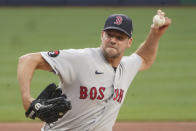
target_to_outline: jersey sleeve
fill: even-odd
[[[125,69],[126,75],[125,79],[127,80],[124,80],[129,82],[129,84],[130,84],[135,76],[139,70],[142,64],[142,59],[138,54],[134,53],[132,55],[123,57],[123,64]]]
[[[126,64],[128,67],[126,68],[130,68],[131,66],[132,70],[134,70],[138,71],[142,64],[142,60],[141,55],[140,57],[137,53],[133,53],[133,54],[127,57],[127,61]]]
[[[60,50],[58,55],[51,55],[51,52],[41,52],[41,56],[45,59],[52,68],[55,74],[58,75],[63,82],[69,83],[75,79],[74,62],[75,59],[73,54],[75,54],[70,50]]]

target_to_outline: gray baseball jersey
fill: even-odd
[[[129,56],[124,56],[121,61],[116,70],[106,61],[102,53],[101,48],[87,48],[85,49],[75,49],[63,50],[52,52],[41,52],[42,57],[49,63],[55,73],[59,76],[60,80],[59,86],[71,101],[72,106],[72,110],[68,111],[63,117],[56,122],[49,125],[45,124],[41,131],[112,131],[112,128],[116,120],[118,113],[123,102],[127,91],[134,77],[138,71],[141,65],[142,61],[141,57],[135,53]]]

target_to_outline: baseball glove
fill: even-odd
[[[35,119],[36,117],[43,121],[47,123],[51,123],[57,121],[58,119],[63,117],[65,113],[69,110],[71,110],[71,102],[67,100],[67,99],[66,95],[62,95],[62,90],[59,88],[53,83],[49,85],[40,93],[40,94],[37,98],[37,99],[32,102],[29,108],[25,114],[27,118],[28,117],[32,119]]]

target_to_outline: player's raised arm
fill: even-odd
[[[20,90],[22,98],[24,109],[27,110],[30,105],[30,104],[34,99],[31,97],[30,92],[30,85],[34,72],[36,69],[40,69],[44,70],[51,71],[52,69],[48,63],[43,59],[40,53],[31,53],[33,54],[28,54],[20,57],[19,59],[17,73],[17,77],[19,82]]]
[[[165,13],[160,10],[158,10],[157,13],[158,16],[160,16],[161,19],[158,19],[157,18],[153,20],[153,24],[151,25],[151,29],[146,39],[140,46],[137,50],[136,53],[141,56],[143,60],[142,65],[140,69],[140,71],[143,70],[148,69],[153,63],[156,57],[158,48],[158,43],[161,37],[167,29],[171,23],[171,19],[167,17],[165,17]],[[164,19],[164,21],[160,20]]]

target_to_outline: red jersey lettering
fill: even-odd
[[[80,99],[86,99],[88,95],[87,92],[88,91],[87,87],[81,86],[80,87]]]
[[[119,91],[118,89],[115,89],[114,94],[113,100],[115,101],[118,97]]]
[[[97,98],[98,100],[102,100],[104,97],[104,95],[105,87],[100,87],[99,90],[99,94],[100,94]]]
[[[117,101],[118,101],[120,104],[123,98],[124,90],[120,89],[120,92],[119,97]]]
[[[97,97],[97,91],[96,87],[92,87],[90,91],[90,99],[93,100]]]

